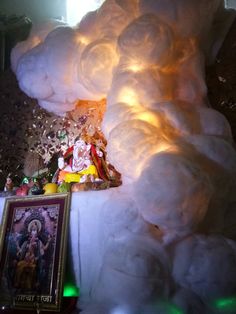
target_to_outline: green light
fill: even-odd
[[[176,307],[177,306],[170,305],[169,308],[169,314],[184,314],[181,310]]]
[[[169,314],[184,314],[184,312],[178,307],[174,304],[170,302],[167,300],[159,300],[156,304],[155,308],[156,312],[156,314],[164,312],[164,313]]]
[[[72,284],[68,283],[69,284],[65,284],[63,293],[63,297],[78,297],[79,295],[79,288],[76,286]]]
[[[227,311],[236,310],[236,297],[231,297],[227,298],[222,298],[215,300],[214,304],[217,309]]]

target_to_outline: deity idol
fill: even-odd
[[[92,144],[87,144],[84,140],[77,138],[73,146],[68,149],[64,155],[59,157],[58,162],[59,173],[58,180],[59,184],[64,181],[69,183],[72,182],[76,182],[83,183],[88,181],[92,182],[100,180],[104,178],[99,179],[101,171],[101,169],[96,169],[100,166],[95,167],[93,159],[98,159],[103,157],[103,153],[97,148]]]

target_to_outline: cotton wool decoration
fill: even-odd
[[[87,14],[77,26],[72,28],[66,25],[46,24],[34,28],[26,41],[18,44],[12,51],[12,66],[22,90],[31,97],[36,98],[42,107],[61,116],[74,108],[77,100],[100,100],[106,97],[107,103],[102,128],[107,140],[108,159],[122,175],[123,186],[104,191],[82,193],[74,196],[73,203],[86,208],[85,226],[81,226],[78,254],[72,253],[77,282],[81,289],[80,306],[83,313],[116,313],[115,309],[123,309],[123,313],[152,313],[155,303],[160,313],[167,313],[168,306],[178,306],[187,313],[191,313],[194,306],[202,311],[214,312],[207,302],[217,297],[232,296],[236,291],[236,276],[232,276],[236,267],[234,242],[221,236],[215,237],[213,232],[222,233],[227,227],[224,222],[225,213],[230,216],[229,205],[235,201],[236,156],[229,124],[221,114],[208,106],[204,69],[207,61],[214,59],[235,16],[235,11],[225,10],[223,0],[122,0],[106,0],[98,10]],[[114,223],[106,223],[104,212],[109,208]],[[169,305],[162,305],[163,298],[169,300]],[[183,302],[185,296],[189,296],[189,302]],[[72,234],[79,233],[75,227]],[[213,236],[204,236],[210,232]]]

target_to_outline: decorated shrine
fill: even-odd
[[[73,28],[62,20],[51,19],[43,23],[33,23],[26,40],[18,42],[11,51],[11,70],[1,74],[1,104],[2,122],[0,128],[1,141],[0,178],[1,187],[0,212],[2,219],[2,264],[0,292],[6,300],[11,296],[17,302],[30,307],[36,300],[37,310],[45,304],[56,303],[59,289],[54,286],[57,277],[61,280],[60,263],[53,263],[53,258],[63,262],[62,253],[68,228],[69,239],[67,256],[71,263],[69,268],[80,291],[76,310],[86,314],[139,313],[186,313],[227,314],[235,311],[236,275],[235,191],[236,163],[234,110],[235,60],[235,23],[236,11],[227,7],[222,0],[171,0],[105,0],[97,9],[86,14]],[[36,247],[41,248],[41,260],[49,265],[44,272],[48,286],[51,273],[53,290],[44,295],[43,288],[36,279],[42,264],[35,263]],[[17,290],[25,265],[31,260],[35,285],[29,281]],[[11,253],[15,261],[9,278],[8,267]],[[21,251],[23,242],[28,249],[27,262]],[[35,210],[40,218],[36,224],[34,216]],[[55,276],[51,265],[56,265]],[[4,204],[8,210],[3,212]]]

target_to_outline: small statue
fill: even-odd
[[[52,182],[56,182],[60,185],[64,183],[75,183],[71,186],[73,191],[91,189],[102,189],[110,187],[119,186],[121,183],[121,178],[119,173],[107,162],[106,157],[105,145],[103,139],[98,135],[91,138],[91,137],[84,135],[83,138],[76,138],[74,145],[67,150],[64,155],[60,155],[58,159],[58,168],[53,178]],[[81,183],[85,183],[82,187]]]
[[[77,138],[73,146],[68,149],[64,156],[60,156],[58,159],[58,169],[59,167],[58,184],[64,181],[69,183],[72,182],[78,182],[83,183],[88,181],[93,182],[99,178],[97,170],[92,160],[91,155],[91,144],[87,144],[84,140]]]
[[[12,191],[13,189],[13,182],[11,177],[10,176],[9,174],[7,178],[6,177],[6,182],[4,187],[4,191]]]

